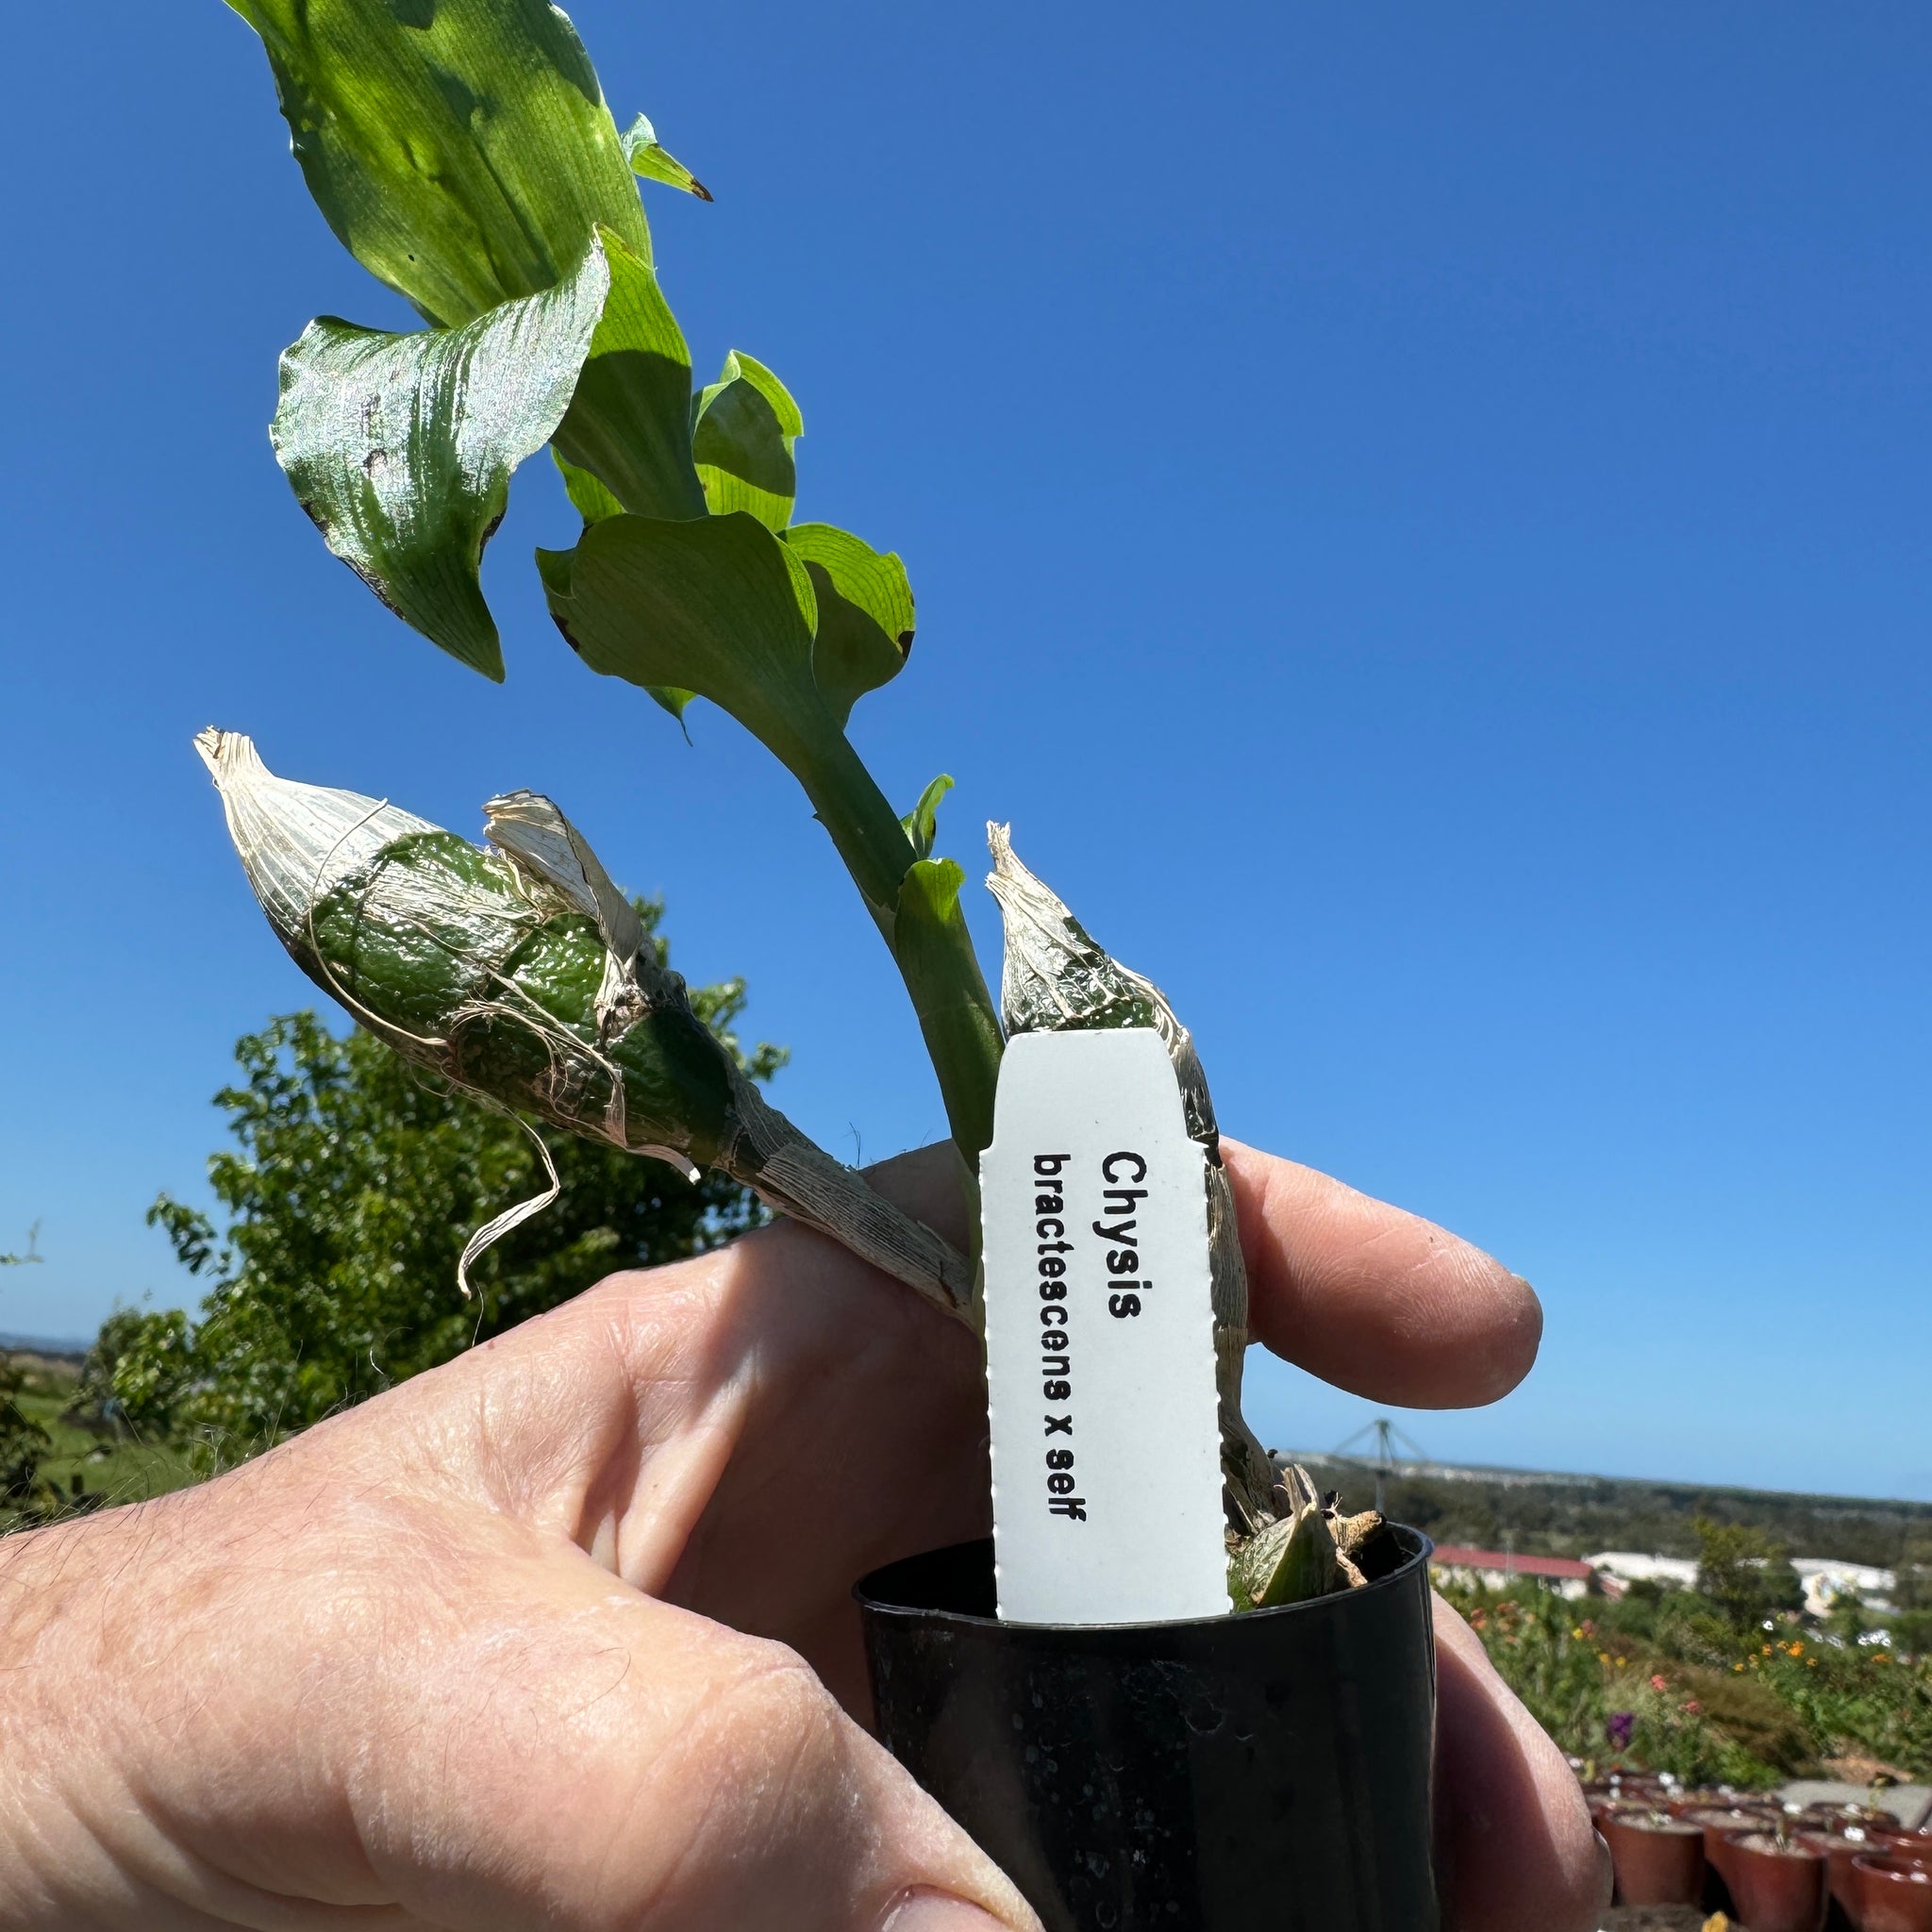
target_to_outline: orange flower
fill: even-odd
[[[1668,1688],[1666,1678],[1660,1674],[1654,1674],[1650,1679],[1650,1685],[1654,1691],[1662,1692]]]

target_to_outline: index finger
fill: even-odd
[[[1420,1217],[1374,1199],[1311,1169],[1224,1139],[1221,1147],[1233,1188],[1250,1287],[1249,1328],[1252,1338],[1335,1386],[1375,1400],[1421,1407],[1470,1407],[1496,1400],[1518,1383],[1534,1362],[1542,1330],[1541,1307],[1532,1287],[1480,1249]]]

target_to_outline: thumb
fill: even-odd
[[[797,1654],[626,1590],[589,1558],[559,1560],[553,1547],[527,1564],[492,1565],[485,1603],[465,1602],[461,1627],[427,1672],[419,1648],[386,1733],[399,1743],[357,1810],[376,1868],[403,1907],[442,1925],[691,1932],[1038,1932],[1038,1921],[1008,1879],[888,1754],[849,1719]]]

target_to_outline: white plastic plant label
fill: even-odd
[[[1163,1042],[1153,1029],[1024,1033],[1008,1042],[999,1074],[993,1142],[980,1160],[998,1607],[1003,1619],[1034,1623],[1098,1624],[1206,1617],[1228,1610],[1203,1148],[1187,1136],[1178,1085]]]

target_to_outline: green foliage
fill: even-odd
[[[0,1408],[0,1435],[27,1448],[33,1466],[29,1474],[9,1454],[4,1458],[15,1467],[8,1496],[0,1497],[0,1532],[31,1527],[102,1506],[142,1500],[184,1485],[192,1478],[186,1456],[164,1445],[139,1439],[130,1427],[101,1413],[98,1388],[84,1385],[79,1363],[25,1353],[0,1357],[0,1381],[9,1391]]]
[[[1808,1741],[1787,1709],[1771,1703],[1768,1724],[1785,1761],[1769,1760],[1752,1748],[1766,1728],[1763,1709],[1746,1714],[1759,1720],[1756,1726],[1725,1725],[1707,1707],[1712,1686],[1708,1675],[1637,1649],[1580,1606],[1531,1586],[1515,1594],[1455,1588],[1444,1592],[1475,1630],[1492,1662],[1531,1713],[1567,1754],[1581,1761],[1668,1771],[1690,1784],[1766,1785],[1808,1761]]]
[[[751,515],[741,512],[692,522],[673,522],[628,515],[591,524],[574,552],[539,552],[551,614],[590,668],[658,691],[690,691],[717,702],[796,770],[798,758],[838,737],[838,727],[811,676],[811,653],[817,604],[805,566]]]
[[[982,1147],[991,1144],[1001,1038],[989,1007],[959,983],[954,964],[963,949],[971,954],[959,895],[965,880],[962,869],[952,859],[920,858],[908,870],[900,887],[892,930],[893,952],[921,1020],[923,1035],[935,1060],[963,1071],[944,1095],[952,1135],[961,1147]]]
[[[927,784],[912,812],[900,821],[920,860],[929,859],[937,836],[937,813],[947,793],[955,787],[951,775],[941,774]]]
[[[115,1308],[104,1322],[83,1368],[79,1395],[84,1406],[102,1421],[123,1424],[141,1439],[163,1440],[173,1433],[176,1415],[193,1381],[196,1364],[190,1317],[184,1309],[146,1310],[123,1306]],[[220,1242],[208,1217],[163,1195],[151,1208],[148,1221],[164,1228],[178,1259],[197,1275],[218,1270]],[[291,1016],[291,1024],[307,1016]]]
[[[1692,1784],[1765,1785],[1815,1771],[1821,1758],[1855,1754],[1875,1757],[1909,1778],[1932,1775],[1932,1657],[1899,1657],[1777,1617],[1774,1633],[1737,1623],[1730,1607],[1693,1591],[1635,1588],[1623,1600],[1571,1603],[1539,1588],[1507,1594],[1473,1589],[1445,1591],[1476,1629],[1498,1670],[1535,1716],[1573,1757],[1672,1773]],[[1712,1554],[1749,1564],[1749,1557],[1725,1541]],[[1613,1744],[1610,1720],[1627,1719],[1627,1743]]]
[[[668,184],[708,203],[713,198],[705,187],[658,142],[654,125],[641,112],[621,138],[626,159],[637,176]]]
[[[1311,1498],[1251,1536],[1230,1560],[1227,1573],[1229,1598],[1234,1609],[1265,1608],[1311,1600],[1341,1587],[1335,1532],[1318,1499]]]
[[[504,674],[497,629],[481,594],[479,576],[483,547],[504,515],[512,470],[545,444],[565,415],[604,310],[611,275],[602,250],[592,245],[570,277],[546,291],[501,305],[459,328],[390,335],[326,317],[314,321],[281,358],[281,399],[271,432],[275,453],[302,506],[330,546],[397,614],[460,660],[500,682]]]
[[[629,251],[608,230],[599,231],[609,271],[609,290],[568,411],[557,428],[554,446],[559,458],[593,475],[618,508],[649,516],[689,520],[706,515],[706,499],[690,446],[691,359],[689,349],[648,260]]]
[[[1750,1630],[1788,1610],[1801,1608],[1804,1594],[1783,1546],[1750,1525],[1699,1519],[1695,1526],[1701,1541],[1697,1589],[1740,1630]]]
[[[230,1461],[571,1297],[617,1268],[654,1265],[717,1245],[762,1218],[748,1192],[714,1175],[691,1186],[665,1166],[594,1141],[560,1137],[552,1150],[563,1192],[551,1210],[509,1234],[472,1267],[475,1301],[458,1297],[455,1264],[469,1231],[506,1206],[543,1187],[541,1161],[517,1121],[448,1092],[367,1034],[335,1037],[307,1012],[279,1017],[237,1045],[242,1079],[216,1095],[236,1144],[211,1158],[208,1174],[226,1225],[164,1195],[149,1214],[208,1292],[197,1316],[122,1308],[107,1323],[87,1371],[94,1400],[144,1435],[192,1438],[206,1461]],[[766,1045],[744,1057],[729,1029],[744,1000],[740,981],[694,991],[693,1005],[754,1078],[769,1078],[785,1056]]]
[[[905,666],[913,641],[915,617],[912,594],[902,562],[895,554],[880,554],[855,536],[824,523],[793,525],[782,534],[791,553],[805,562],[815,594],[817,617],[812,652],[813,677],[837,723],[842,729],[858,698],[893,679]]]
[[[175,1485],[170,1474],[156,1476],[149,1457],[126,1457],[73,1424],[67,1414],[76,1377],[67,1360],[21,1352],[0,1355],[0,1532],[33,1527],[114,1501],[127,1500]]]
[[[25,1370],[10,1357],[0,1357],[0,1511],[15,1512],[34,1507],[42,1491],[42,1464],[53,1445],[45,1428],[24,1408],[20,1401],[26,1380]]]
[[[1916,1657],[1932,1655],[1932,1609],[1910,1608],[1900,1611],[1892,1620],[1889,1627],[1894,1644],[1903,1652]]]
[[[726,356],[720,380],[700,391],[693,409],[692,450],[709,510],[714,516],[746,511],[774,532],[782,532],[790,522],[796,492],[795,441],[803,432],[802,413],[774,373],[741,351]]]
[[[1830,1755],[1855,1754],[1873,1757],[1911,1779],[1932,1776],[1932,1656],[1894,1657],[1884,1646],[1785,1636],[1759,1645],[1742,1660],[1741,1675],[1790,1707]]]
[[[396,612],[462,661],[501,679],[501,643],[479,587],[480,552],[504,511],[510,472],[548,438],[586,528],[575,550],[539,552],[538,566],[554,619],[591,666],[636,683],[677,718],[699,694],[728,710],[797,774],[890,945],[915,849],[842,735],[853,704],[903,669],[913,633],[912,596],[901,560],[825,524],[793,527],[799,407],[768,367],[734,351],[718,382],[692,397],[689,352],[657,281],[637,176],[710,198],[641,117],[620,138],[575,32],[548,0],[230,0],[263,38],[310,192],[349,249],[431,322],[430,332],[391,336],[325,317],[288,353],[275,444],[297,494],[329,543]],[[1002,1038],[963,921],[947,919],[911,966],[896,946],[957,1134],[981,1120]]]
[[[552,288],[575,269],[600,222],[648,263],[650,242],[626,154],[590,61],[568,18],[547,0],[229,0],[263,39],[297,160],[318,207],[339,238],[366,268],[408,299],[433,326],[459,325],[504,303]]]

